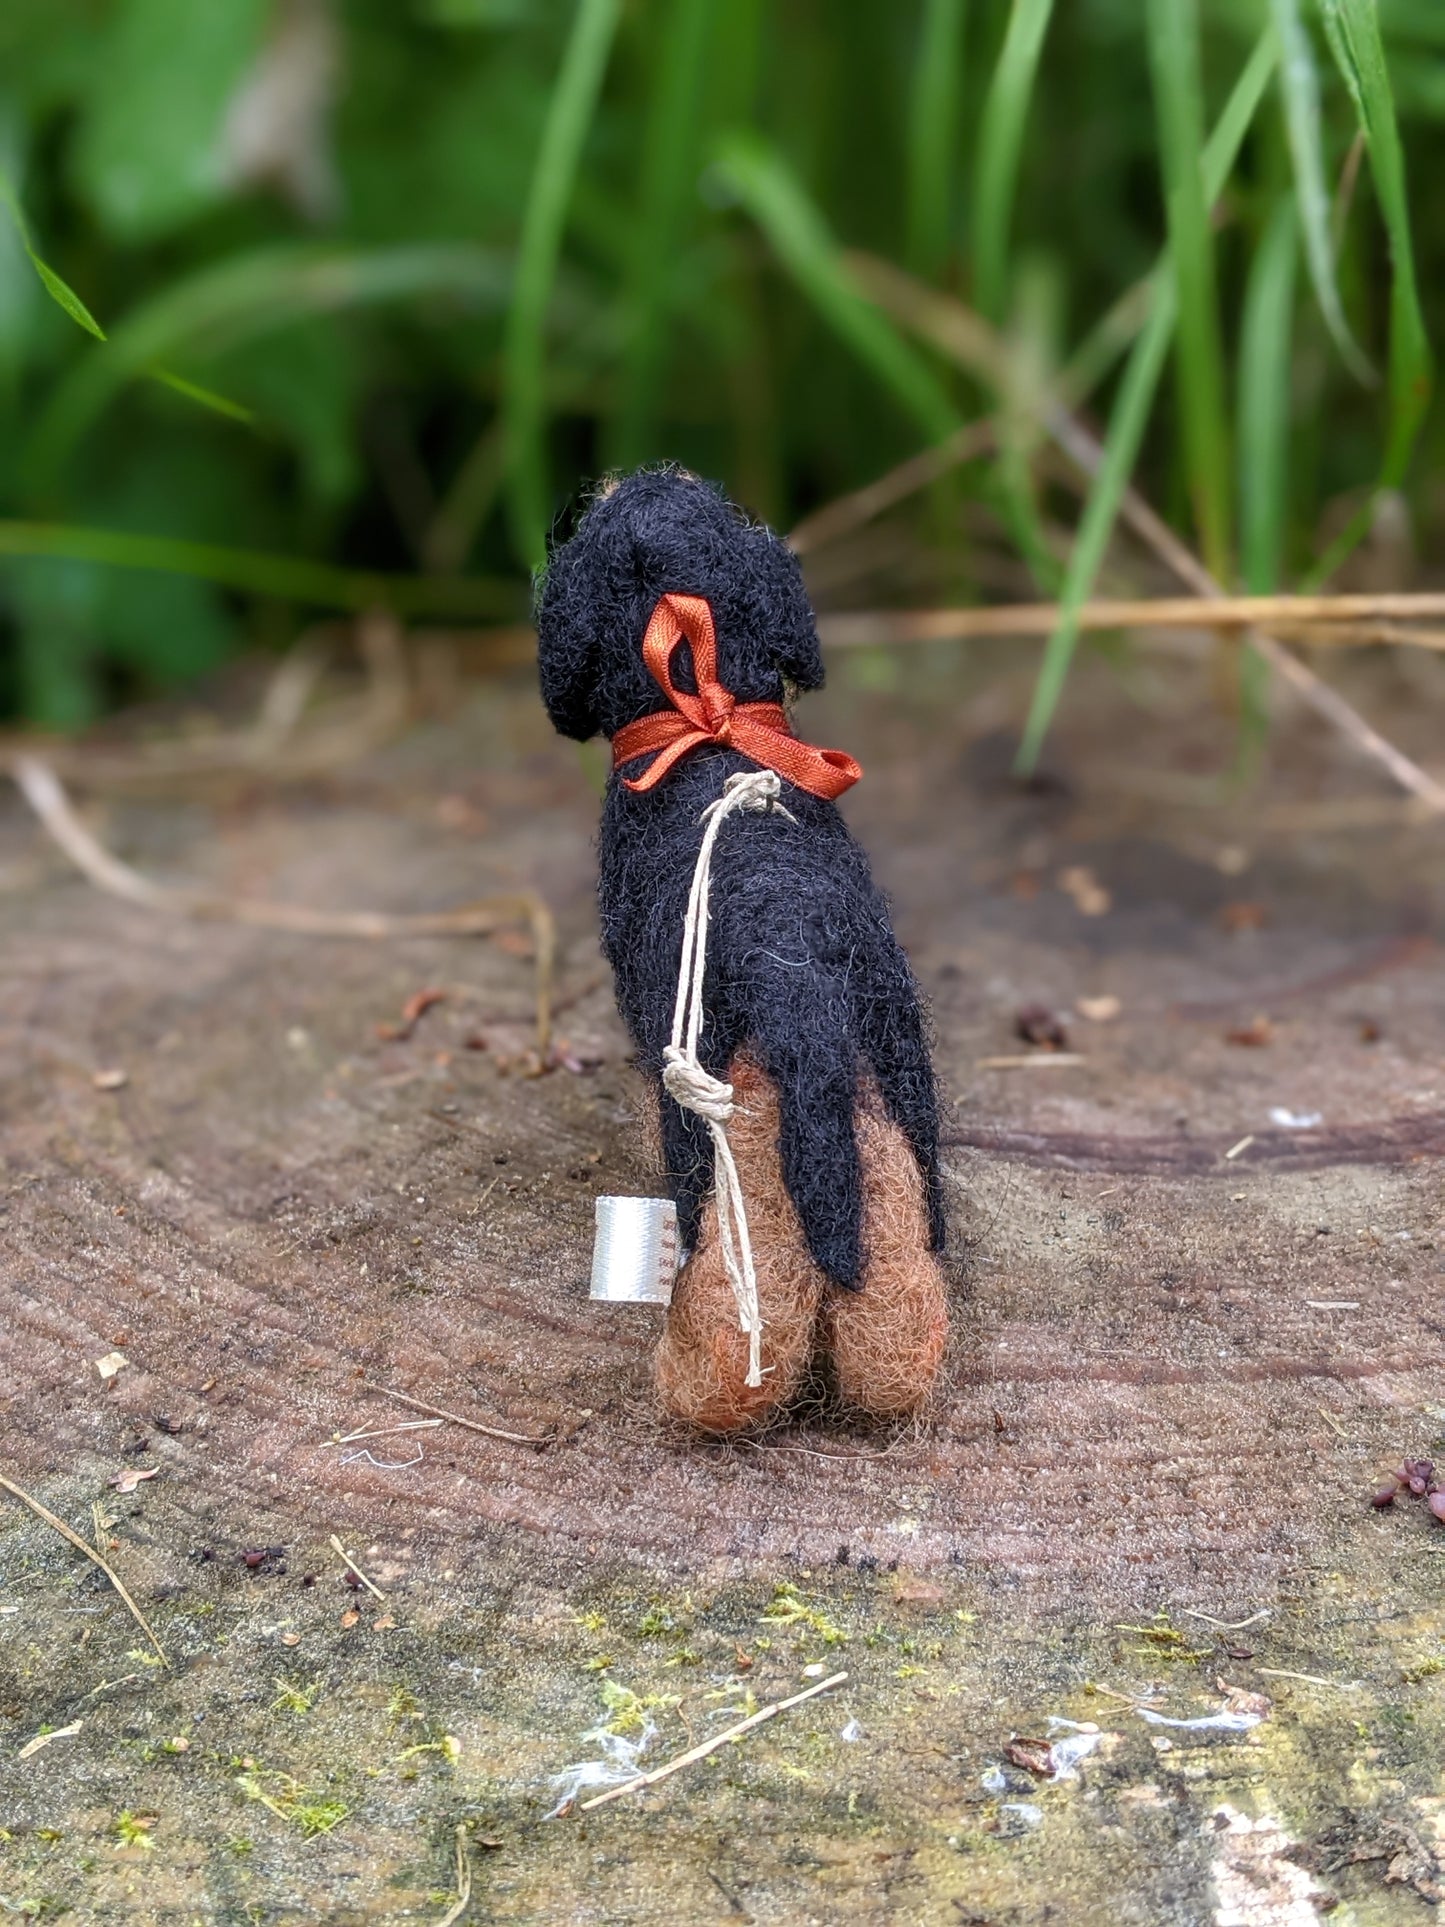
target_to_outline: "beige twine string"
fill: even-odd
[[[715,1158],[715,1190],[720,1240],[727,1276],[737,1304],[741,1329],[749,1335],[748,1387],[762,1385],[760,1346],[762,1327],[754,1264],[743,1195],[725,1125],[735,1112],[732,1086],[708,1074],[697,1057],[702,1022],[712,854],[721,826],[735,810],[775,811],[796,821],[778,801],[782,782],[775,771],[762,769],[733,775],[726,782],[722,795],[701,814],[706,828],[695,867],[684,927],[681,961],[671,1040],[664,1052],[663,1086],[678,1105],[704,1119],[712,1136]]]

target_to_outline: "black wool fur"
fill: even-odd
[[[853,1111],[862,1064],[871,1066],[887,1107],[910,1141],[924,1176],[934,1249],[943,1242],[936,1094],[917,988],[865,859],[836,806],[784,781],[782,800],[797,822],[772,814],[731,815],[714,848],[702,1062],[711,1075],[724,1076],[736,1050],[749,1046],[781,1093],[781,1168],[814,1259],[835,1285],[855,1287],[863,1270],[861,1181]],[[593,500],[572,538],[554,552],[541,588],[538,615],[542,696],[557,730],[580,741],[618,729],[668,705],[641,657],[641,639],[657,601],[665,591],[706,597],[714,613],[720,681],[740,702],[782,702],[789,688],[816,689],[824,680],[815,623],[795,557],[769,529],[748,522],[719,490],[674,467],[636,473]],[[731,748],[704,746],[688,754],[650,791],[634,793],[610,775],[598,838],[602,941],[642,1070],[658,1085],[673,1012],[687,899],[703,831],[699,819],[732,773],[758,766]],[[713,1174],[706,1126],[661,1094],[663,1150],[686,1244],[693,1245]],[[693,690],[689,647],[684,641],[673,656],[674,682]],[[623,767],[634,778],[648,766],[645,756]]]

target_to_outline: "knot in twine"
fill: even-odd
[[[731,775],[720,797],[701,814],[705,830],[695,867],[684,926],[678,987],[670,1042],[664,1051],[663,1085],[672,1099],[707,1123],[714,1147],[714,1184],[720,1241],[726,1273],[737,1305],[740,1329],[749,1335],[748,1387],[762,1384],[760,1349],[762,1326],[754,1265],[743,1193],[725,1126],[735,1113],[732,1085],[709,1074],[697,1058],[702,1020],[712,856],[718,833],[729,815],[737,811],[775,812],[797,822],[780,803],[781,780],[773,769]]]
[[[643,661],[671,705],[625,726],[612,738],[614,767],[648,753],[653,759],[639,777],[622,779],[628,789],[639,792],[653,788],[691,750],[710,743],[728,746],[821,799],[832,801],[861,777],[861,766],[847,753],[803,743],[794,736],[784,707],[775,703],[741,703],[718,679],[716,635],[710,604],[704,597],[667,592],[656,603],[642,641]],[[696,695],[675,685],[671,667],[674,652],[685,639],[691,648]]]

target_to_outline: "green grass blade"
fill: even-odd
[[[1270,0],[1271,12],[1280,43],[1280,85],[1306,259],[1318,307],[1346,365],[1363,381],[1373,381],[1374,373],[1352,335],[1343,310],[1336,273],[1330,197],[1326,182],[1320,119],[1319,86],[1313,47],[1300,15],[1299,0]]]
[[[1294,199],[1281,197],[1256,249],[1246,286],[1240,345],[1237,438],[1242,574],[1248,593],[1271,594],[1280,586],[1288,505],[1291,360],[1298,230]]]
[[[322,607],[359,610],[382,605],[400,615],[503,616],[515,619],[520,613],[518,585],[490,578],[393,575],[345,570],[305,559],[184,540],[60,524],[0,520],[0,557],[44,557],[194,577],[239,591]]]
[[[106,334],[87,306],[74,291],[36,252],[31,242],[28,227],[14,190],[4,176],[0,174],[0,200],[9,211],[25,254],[47,292],[60,308],[84,330],[100,341],[106,341]]]
[[[545,327],[572,186],[604,78],[620,14],[620,0],[578,0],[571,29],[548,109],[522,221],[514,292],[504,342],[503,413],[507,437],[508,501],[514,544],[520,559],[534,571],[545,562],[551,503],[546,444]]]
[[[733,132],[720,143],[715,164],[717,177],[764,231],[780,261],[831,328],[886,387],[931,440],[941,440],[961,426],[961,418],[932,370],[877,308],[863,296],[840,256],[835,238],[798,181],[770,145],[751,133]]]
[[[1281,195],[1255,250],[1246,285],[1240,337],[1237,440],[1242,572],[1245,590],[1258,595],[1276,592],[1282,580],[1289,500],[1292,357],[1298,230],[1295,197]],[[1247,647],[1238,653],[1240,713],[1237,772],[1244,779],[1257,766],[1269,725],[1270,672],[1259,652]]]
[[[699,156],[699,124],[717,0],[674,0],[661,40],[641,149],[637,217],[624,296],[629,332],[623,363],[620,402],[613,429],[610,465],[629,467],[656,453],[661,390],[667,364],[669,304],[672,265],[689,199],[694,198]]]
[[[1389,361],[1390,426],[1380,485],[1393,489],[1403,480],[1431,396],[1432,358],[1419,298],[1410,223],[1405,165],[1375,0],[1322,0],[1322,11],[1331,48],[1354,101],[1360,125],[1367,139],[1372,176],[1388,237],[1392,272]]]
[[[88,308],[63,279],[39,256],[27,245],[26,252],[42,284],[55,302],[80,326],[98,340],[105,341],[106,335]]]
[[[1160,277],[1153,310],[1130,355],[1110,417],[1103,464],[1090,491],[1070,555],[1060,599],[1060,621],[1048,640],[1015,765],[1020,774],[1031,774],[1059,701],[1078,639],[1078,613],[1090,593],[1112,536],[1120,503],[1133,471],[1173,336],[1179,303],[1172,278]]]
[[[272,247],[228,258],[171,284],[129,313],[113,330],[106,355],[84,356],[58,385],[36,425],[26,462],[32,486],[41,492],[51,488],[79,441],[125,387],[177,357],[219,353],[305,316],[442,292],[464,296],[499,309],[507,298],[512,276],[502,255],[466,244],[439,243],[361,251],[309,244]]]
[[[186,399],[223,417],[248,426],[255,425],[256,415],[253,411],[202,385],[162,368],[154,368],[149,371],[151,379]]]
[[[1178,372],[1183,450],[1201,543],[1209,568],[1223,579],[1230,565],[1230,483],[1225,411],[1225,378],[1212,236],[1201,165],[1204,137],[1196,0],[1148,0],[1146,13],[1161,165],[1166,197],[1169,255],[1178,296]]]
[[[1007,300],[1008,245],[1025,124],[1042,47],[1052,12],[1053,0],[1012,0],[1009,23],[981,117],[976,161],[973,233],[974,300],[980,312],[995,323],[1003,318]]]
[[[1059,621],[1047,643],[1015,767],[1021,775],[1032,771],[1060,698],[1078,639],[1078,613],[1092,590],[1114,529],[1122,499],[1136,463],[1177,318],[1178,297],[1168,254],[1157,269],[1155,303],[1130,355],[1110,417],[1103,465],[1091,488],[1065,573]],[[1275,66],[1278,47],[1272,30],[1267,30],[1257,43],[1204,151],[1202,172],[1206,205],[1222,193]]]
[[[924,0],[909,102],[907,160],[906,259],[914,272],[926,278],[937,278],[947,259],[951,241],[958,112],[961,83],[966,0]]]

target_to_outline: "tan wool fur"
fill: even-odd
[[[763,1385],[746,1386],[748,1346],[722,1260],[714,1203],[705,1210],[697,1249],[679,1279],[654,1367],[658,1394],[668,1414],[712,1433],[728,1433],[758,1426],[793,1398],[818,1346],[832,1353],[839,1389],[851,1405],[882,1416],[913,1412],[927,1401],[947,1341],[947,1315],[942,1275],[931,1251],[919,1168],[902,1132],[888,1117],[870,1079],[861,1091],[856,1124],[865,1190],[864,1237],[867,1260],[860,1292],[832,1290],[808,1253],[797,1213],[784,1186],[778,1154],[779,1112],[776,1088],[757,1064],[741,1053],[729,1069],[738,1107],[728,1128],[746,1202],[763,1322]]]

